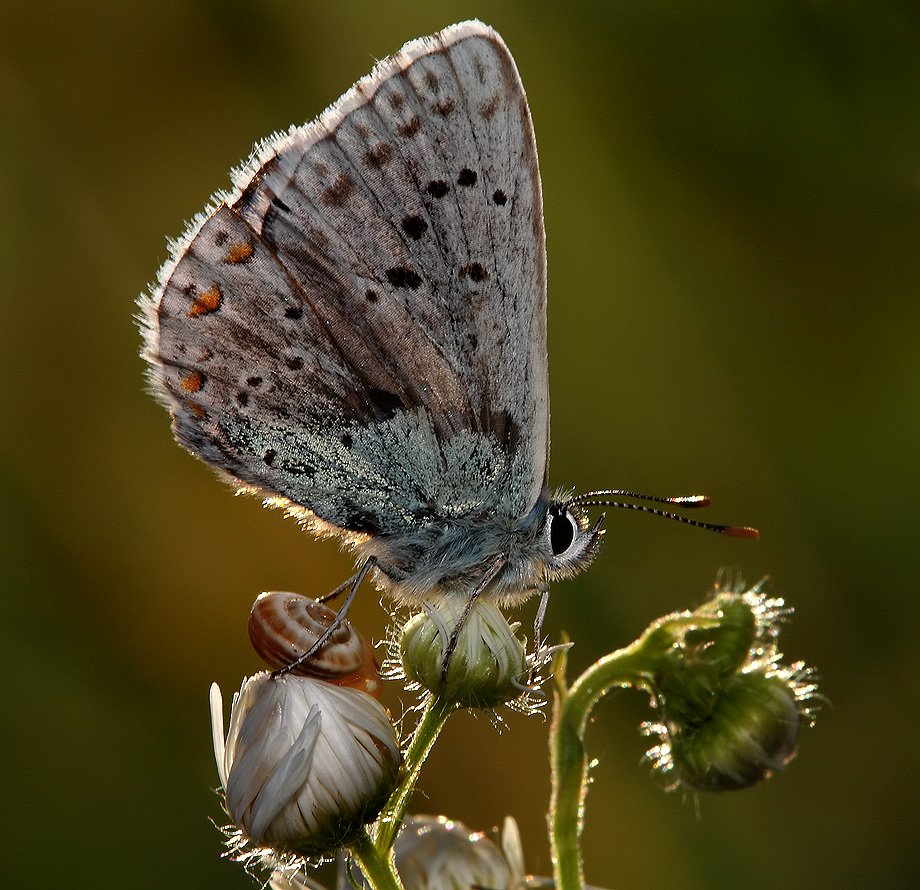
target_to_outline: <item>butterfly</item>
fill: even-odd
[[[664,514],[648,506],[605,500],[619,494],[684,506],[702,506],[706,498],[654,498],[614,489],[576,496],[548,491],[549,421],[546,333],[546,261],[541,182],[531,114],[514,60],[498,33],[476,20],[409,43],[378,65],[313,122],[270,137],[233,176],[233,190],[218,194],[177,242],[141,308],[151,388],[172,414],[174,435],[182,445],[240,486],[287,510],[318,536],[337,535],[356,553],[358,573],[334,593],[350,588],[344,611],[367,572],[395,600],[415,604],[444,597],[491,597],[500,605],[516,604],[587,567],[599,548],[603,517],[590,524],[583,508],[604,503]],[[751,530],[682,520],[728,534],[749,534]]]

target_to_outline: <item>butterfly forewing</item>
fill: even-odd
[[[370,533],[397,532],[425,516],[438,518],[495,510],[506,516],[522,516],[533,506],[545,484],[548,443],[545,314],[545,260],[539,173],[529,110],[513,60],[498,35],[480,23],[465,23],[409,45],[376,68],[315,122],[263,144],[253,165],[237,175],[237,189],[181,242],[153,298],[147,354],[154,366],[154,379],[174,414],[176,435],[194,453],[243,482],[289,499],[337,527]]]

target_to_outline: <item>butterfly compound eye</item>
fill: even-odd
[[[558,508],[550,511],[550,527],[549,531],[551,548],[554,555],[559,556],[565,553],[573,543],[577,529],[575,521],[569,512],[563,508]]]

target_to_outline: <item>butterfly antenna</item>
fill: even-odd
[[[568,501],[566,506],[604,506],[634,510],[665,518],[728,536],[757,539],[760,532],[752,527],[717,524],[695,520],[673,512],[640,504],[607,499],[611,497],[628,497],[651,502],[667,504],[685,508],[705,507],[710,505],[710,499],[703,495],[668,497],[657,496],[618,489],[607,489],[589,492],[575,496]]]

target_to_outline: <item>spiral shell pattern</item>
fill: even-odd
[[[288,667],[311,648],[337,617],[335,612],[312,598],[289,592],[265,592],[257,598],[250,612],[248,628],[250,639],[255,650],[266,663],[275,669]],[[379,695],[379,674],[373,652],[347,619],[339,625],[324,646],[309,659],[293,669],[291,673],[360,689],[375,696]]]

